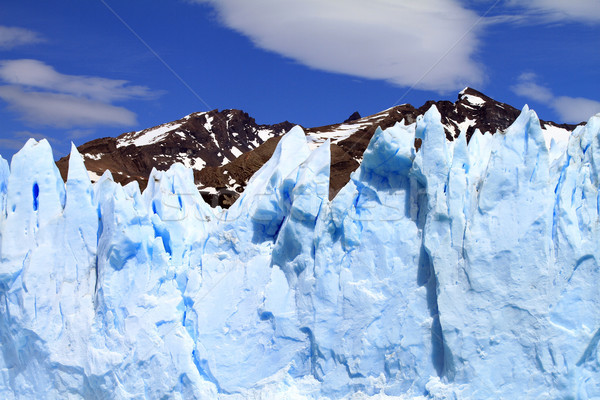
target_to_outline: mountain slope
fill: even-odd
[[[259,125],[247,114],[239,110],[214,111],[190,114],[179,120],[137,132],[126,133],[116,138],[104,138],[95,140],[78,147],[94,182],[107,168],[111,171],[115,180],[123,184],[136,180],[143,189],[147,183],[147,177],[152,169],[167,170],[175,161],[193,169],[196,183],[208,204],[230,206],[244,189],[249,179],[271,156],[282,134],[292,128],[293,124],[286,121],[275,125]],[[360,164],[363,154],[377,127],[386,129],[400,122],[411,125],[434,104],[440,112],[447,139],[451,141],[465,129],[468,141],[475,131],[495,133],[507,129],[519,115],[520,110],[504,103],[499,102],[472,88],[466,88],[458,94],[457,102],[443,101],[429,101],[417,109],[409,104],[399,105],[363,118],[356,112],[343,123],[305,129],[310,148],[314,149],[329,139],[331,143],[331,165],[330,198],[334,197],[337,193],[350,179],[350,175]],[[563,143],[575,126],[545,121],[540,121],[548,146],[552,138]],[[62,175],[66,179],[68,155],[57,162]],[[415,145],[420,146],[417,138]]]
[[[167,170],[174,162],[180,162],[186,166],[198,171],[207,166],[214,167],[222,165],[234,160],[241,155],[256,148],[270,138],[285,133],[295,125],[285,122],[273,125],[259,125],[245,112],[238,110],[213,111],[190,114],[181,119],[137,132],[125,133],[115,138],[109,137],[94,140],[78,147],[93,181],[97,180],[106,169],[110,170],[117,182],[124,184],[137,180],[142,188],[146,186],[148,176],[152,169]],[[63,178],[66,177],[68,157],[64,157],[57,162]]]

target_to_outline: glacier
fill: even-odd
[[[330,143],[311,151],[300,126],[284,135],[271,158],[254,176],[236,203],[227,210],[209,208],[197,191],[191,170],[175,163],[168,171],[153,170],[143,193],[135,182],[122,187],[106,172],[93,186],[77,149],[72,147],[66,185],[61,179],[48,142],[30,139],[9,163],[0,156],[0,397],[4,399],[193,399],[365,399],[482,399],[487,398],[600,399],[600,113],[572,132],[567,142],[546,142],[537,115],[526,106],[511,128],[493,135],[476,131],[467,143],[466,132],[448,143],[435,106],[413,124],[400,123],[374,134],[358,170],[333,200],[329,200]]]

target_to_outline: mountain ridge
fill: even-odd
[[[220,111],[216,109],[208,112],[192,113],[180,119],[136,132],[129,132],[116,137],[108,137],[93,140],[77,147],[84,159],[92,181],[96,181],[106,169],[110,170],[116,182],[126,184],[135,180],[143,190],[152,169],[167,170],[172,163],[179,162],[193,169],[195,181],[205,200],[213,205],[230,206],[244,189],[249,179],[271,156],[281,136],[296,124],[286,121],[273,125],[259,124],[243,110],[228,109]],[[497,101],[477,90],[468,87],[460,91],[455,102],[444,100],[437,101],[431,100],[417,108],[409,104],[402,104],[365,117],[355,111],[345,122],[316,127],[303,127],[313,150],[328,139],[331,143],[331,163],[330,200],[349,181],[351,173],[358,168],[365,150],[377,128],[386,129],[398,123],[412,124],[431,107],[435,105],[440,112],[447,140],[452,141],[465,129],[468,142],[476,129],[493,134],[509,127],[519,115],[520,110],[508,104]],[[576,125],[555,123],[541,120],[542,127],[556,135],[567,135]],[[56,162],[62,175],[66,179],[69,155]],[[419,147],[418,138],[414,146]]]

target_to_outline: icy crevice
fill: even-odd
[[[448,375],[449,370],[448,365],[452,357],[446,357],[445,352],[448,351],[444,343],[444,337],[440,321],[437,292],[438,288],[438,284],[431,258],[424,246],[422,252],[423,261],[419,261],[419,271],[424,270],[423,272],[419,272],[420,277],[419,281],[426,289],[427,305],[430,317],[432,318],[431,331],[431,360],[437,375],[441,377]]]
[[[581,357],[575,365],[580,366],[586,362],[593,360],[600,341],[600,328],[598,328],[595,333],[590,340],[588,345],[585,349]]]

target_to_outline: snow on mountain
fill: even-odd
[[[115,180],[123,185],[136,180],[142,189],[146,186],[148,176],[153,167],[164,171],[177,161],[198,172],[207,167],[219,167],[237,159],[241,155],[255,149],[272,137],[279,136],[291,129],[294,125],[288,122],[272,125],[259,125],[247,114],[238,110],[213,111],[190,114],[178,120],[140,131],[125,133],[116,138],[103,138],[94,140],[77,148],[83,157],[94,181],[107,170],[111,171]],[[57,163],[64,179],[67,173],[68,157],[64,157]],[[198,187],[203,190],[206,185],[199,183]],[[208,190],[215,189],[209,183]]]
[[[258,125],[246,114],[238,110],[215,111],[191,114],[179,120],[137,132],[126,133],[116,138],[105,138],[92,141],[78,147],[94,180],[103,174],[106,169],[112,170],[115,181],[124,184],[137,180],[142,190],[147,183],[147,178],[152,168],[167,170],[172,163],[179,162],[195,170],[195,183],[210,205],[230,206],[245,188],[250,178],[271,156],[281,135],[291,129],[293,125],[287,122],[273,125]],[[493,133],[507,129],[519,115],[519,110],[507,104],[501,103],[471,88],[465,88],[454,103],[448,101],[428,102],[418,109],[406,103],[363,118],[356,112],[344,123],[306,129],[309,148],[314,149],[329,139],[332,146],[332,169],[330,183],[330,200],[350,179],[350,174],[357,169],[361,162],[363,153],[377,128],[386,129],[401,121],[407,124],[413,123],[433,105],[439,109],[446,134],[449,140],[457,138],[462,131],[466,131],[468,141],[476,130]],[[575,125],[562,125],[541,121],[549,145],[551,137],[561,146],[566,145],[570,131],[574,130]],[[62,175],[66,179],[68,156],[57,162]]]
[[[183,124],[179,123],[169,123],[160,126],[137,132],[126,134],[117,139],[117,148],[133,145],[139,147],[153,144],[165,139],[169,134],[182,135],[176,130]]]
[[[393,126],[397,123],[414,124],[418,117],[424,114],[432,105],[436,106],[441,114],[441,119],[446,136],[452,146],[455,140],[461,133],[465,132],[467,141],[470,141],[476,130],[485,133],[503,132],[515,121],[519,114],[519,110],[507,104],[499,102],[471,88],[466,88],[459,93],[457,101],[453,103],[449,101],[429,101],[419,108],[406,104],[390,108],[373,115],[339,124],[316,128],[307,129],[307,136],[310,144],[313,148],[328,138],[332,144],[332,170],[330,184],[330,199],[334,197],[346,184],[350,179],[350,174],[358,168],[368,144],[378,127],[385,129]],[[562,145],[566,144],[570,133],[576,125],[559,125],[553,122],[541,121],[544,134],[550,145],[550,138],[554,137]]]
[[[241,196],[229,209],[211,208],[198,193],[192,170],[176,163],[166,171],[153,170],[143,193],[135,181],[121,187],[107,172],[92,186],[81,154],[73,147],[65,186],[54,163],[48,142],[30,140],[9,164],[0,157],[0,397],[8,399],[43,398],[177,398],[218,399],[277,398],[299,399],[384,398],[414,399],[563,398],[591,399],[600,397],[600,293],[598,289],[600,249],[599,201],[600,113],[572,132],[565,147],[547,139],[536,114],[526,107],[506,131],[494,134],[463,130],[450,142],[447,123],[435,105],[415,120],[376,130],[362,156],[362,163],[334,198],[329,201],[336,136],[315,149],[300,126],[290,130],[278,143],[271,158],[249,180]],[[473,108],[479,102],[467,97]]]

